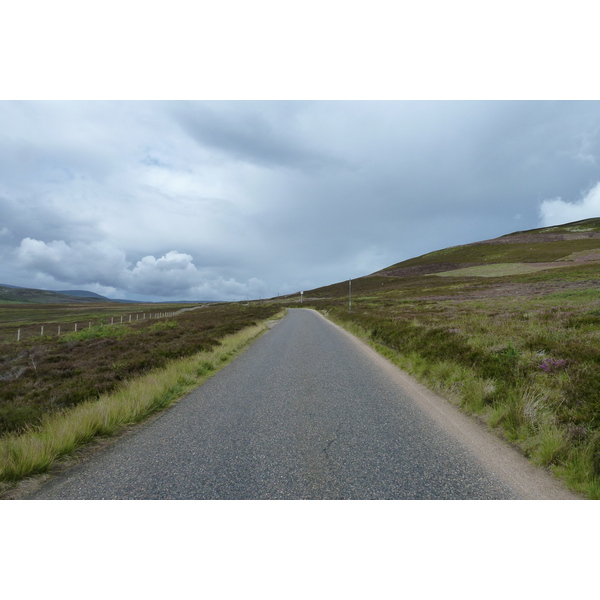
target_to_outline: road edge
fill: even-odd
[[[478,458],[487,470],[496,475],[523,500],[584,500],[585,498],[571,491],[554,475],[543,468],[532,464],[524,455],[478,420],[466,414],[448,400],[425,387],[366,342],[332,321],[315,309],[303,309],[311,310],[326,322],[344,334],[363,352],[370,356],[399,386],[427,414],[445,431],[451,435]]]

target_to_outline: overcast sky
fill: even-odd
[[[439,248],[486,239],[517,231],[600,215],[600,102],[464,101],[1,101],[0,108],[0,283],[49,289],[86,289],[114,298],[158,300],[198,299],[233,300],[273,297],[365,275],[389,265]]]
[[[0,106],[0,283],[57,290],[83,288],[114,298],[158,300],[199,299],[240,300],[288,294],[367,274],[431,250],[600,214],[600,106],[595,79],[596,20],[583,0],[573,0],[569,10],[526,0],[480,3],[469,0],[398,3],[374,0],[367,4],[306,0],[301,10],[273,0],[202,3],[174,0],[168,6],[129,0],[77,3],[67,0],[46,3],[35,1],[7,5],[0,47],[4,60]]]

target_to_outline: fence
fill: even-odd
[[[105,325],[126,324],[140,322],[152,319],[157,319],[173,317],[188,309],[177,310],[179,311],[165,312],[133,313],[128,315],[114,316],[82,321],[82,320],[72,323],[41,324],[18,327],[12,339],[18,342],[39,337],[59,337],[68,333],[81,331],[86,328],[90,329],[94,326]],[[10,336],[5,329],[3,337],[5,341],[10,341]]]

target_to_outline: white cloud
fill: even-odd
[[[147,256],[138,261],[133,269],[125,273],[128,281],[128,287],[137,293],[153,295],[165,294],[176,296],[187,292],[201,281],[201,275],[194,265],[192,255],[171,251],[157,259],[153,256]]]
[[[232,278],[227,279],[214,273],[209,269],[198,269],[193,262],[193,257],[189,254],[171,250],[159,258],[149,255],[144,257],[131,266],[123,251],[105,242],[93,243],[76,242],[69,244],[62,240],[47,242],[25,237],[15,252],[20,267],[42,275],[47,282],[55,282],[56,286],[77,285],[115,297],[123,293],[128,294],[178,299],[242,299],[247,296],[258,297],[265,287],[261,280],[253,278],[246,283],[239,282]]]
[[[122,275],[127,269],[127,262],[124,252],[106,242],[89,243],[75,242],[69,245],[64,240],[57,240],[47,243],[33,238],[24,238],[15,253],[20,268],[33,270],[52,276],[58,281],[70,283],[84,282],[110,286],[113,282],[122,280]]]
[[[600,216],[600,181],[579,201],[575,202],[564,201],[559,197],[542,201],[540,208],[541,226],[551,226]]]

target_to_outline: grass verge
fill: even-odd
[[[484,349],[474,332],[479,322],[470,315],[472,334],[460,336],[450,323],[444,330],[421,319],[399,321],[368,313],[351,315],[339,308],[321,311],[331,320],[369,344],[382,355],[433,391],[444,397],[467,413],[476,416],[521,450],[530,461],[553,472],[572,490],[590,499],[600,499],[600,431],[595,427],[597,411],[597,390],[596,379],[588,381],[585,377],[588,371],[590,377],[597,372],[592,360],[585,365],[583,349],[579,348],[578,363],[555,359],[525,349],[525,340],[520,340],[519,347],[511,342],[498,346],[499,337],[487,339]],[[583,394],[590,385],[593,390],[589,398]],[[579,394],[577,401],[570,399],[575,392]],[[565,352],[565,343],[561,338],[560,348]],[[460,323],[464,330],[467,325],[466,320]]]
[[[26,477],[46,472],[59,460],[99,437],[108,437],[114,435],[128,426],[142,421],[154,413],[167,407],[195,388],[228,363],[258,337],[268,329],[264,321],[222,338],[219,345],[211,350],[199,352],[193,356],[171,361],[165,368],[155,370],[124,383],[111,393],[102,395],[99,399],[82,403],[73,408],[49,415],[40,424],[19,435],[9,435],[0,439],[0,493],[10,489],[20,480]],[[274,317],[281,319],[283,312]]]

